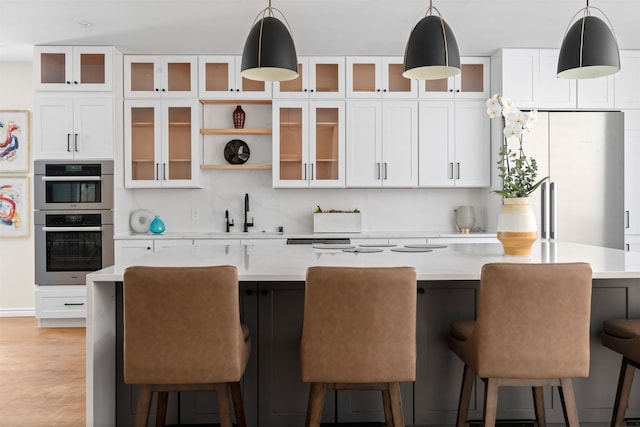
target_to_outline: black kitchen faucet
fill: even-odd
[[[250,223],[249,221],[248,223],[247,213],[248,215],[249,207],[249,197],[248,193],[245,193],[245,198],[244,205],[245,203],[244,210],[244,219],[243,230],[244,232],[248,232],[248,227],[253,227],[253,216]]]

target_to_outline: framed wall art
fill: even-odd
[[[0,238],[11,237],[29,237],[29,186],[28,177],[0,176]]]
[[[30,157],[30,148],[29,133],[30,127],[28,110],[0,110],[0,173],[28,172]]]

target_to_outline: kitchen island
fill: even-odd
[[[375,253],[346,253],[339,249],[317,249],[310,245],[280,246],[247,245],[189,246],[169,248],[135,260],[130,264],[154,266],[195,266],[228,264],[237,266],[241,285],[241,313],[251,332],[253,344],[252,354],[243,382],[243,390],[248,421],[251,426],[283,427],[303,425],[306,408],[307,385],[301,382],[297,349],[302,317],[305,272],[308,267],[318,265],[355,266],[412,266],[416,268],[418,281],[417,376],[415,384],[402,384],[403,403],[407,425],[454,425],[463,364],[447,349],[446,339],[449,323],[455,319],[474,319],[477,290],[482,265],[491,262],[590,262],[593,272],[591,370],[589,378],[575,380],[574,385],[581,423],[607,424],[615,395],[620,358],[599,344],[600,324],[607,318],[640,318],[640,253],[569,243],[535,243],[531,257],[504,257],[500,244],[452,244],[430,252],[408,253],[393,252],[389,247]],[[132,425],[136,389],[122,384],[121,357],[121,284],[125,265],[115,265],[87,276],[87,426]],[[382,420],[381,400],[377,393],[343,391],[327,397],[323,419],[327,422],[358,422],[366,420]],[[208,404],[216,400],[183,393],[174,400],[169,416],[175,423],[216,422],[216,412]],[[530,390],[515,389],[501,395],[499,418],[533,418]],[[545,391],[548,421],[555,423],[563,419],[557,393],[549,389]],[[640,417],[640,388],[636,380],[628,416]],[[471,418],[481,416],[483,385],[477,381]]]

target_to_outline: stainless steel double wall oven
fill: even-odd
[[[35,281],[37,285],[64,285],[85,284],[85,278],[87,273],[112,265],[114,260],[113,234],[114,178],[112,161],[39,160],[34,162],[34,185],[35,265]]]

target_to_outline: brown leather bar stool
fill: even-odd
[[[153,391],[158,393],[157,425],[164,425],[167,401],[169,391],[191,391],[216,390],[218,399],[221,426],[232,427],[229,399],[229,388],[232,396],[237,426],[246,426],[241,390],[239,382],[245,370],[250,353],[250,340],[248,328],[240,323],[239,304],[239,288],[236,266],[217,266],[212,267],[130,267],[125,270],[123,286],[124,350],[124,383],[142,385],[139,397],[135,425],[139,427],[147,426]]]
[[[492,263],[483,266],[479,291],[476,321],[457,321],[450,324],[449,346],[464,363],[463,377],[456,426],[465,426],[475,375],[485,382],[484,415],[484,426],[494,426],[496,421],[498,390],[500,386],[532,386],[537,426],[546,426],[543,397],[543,386],[558,386],[567,425],[578,427],[578,418],[571,378],[588,376],[590,355],[589,344],[590,309],[592,285],[592,272],[588,263],[549,264]]]
[[[404,426],[399,382],[414,381],[416,370],[416,302],[417,286],[415,269],[407,267],[371,268],[341,267],[312,267],[307,270],[303,326],[301,342],[301,367],[303,381],[311,383],[306,422],[306,426],[319,426],[326,390],[381,390],[387,427]]]
[[[606,320],[603,324],[603,332],[601,336],[601,340],[603,345],[622,355],[622,362],[612,417],[611,426],[620,427],[625,425],[625,412],[627,408],[635,371],[635,369],[640,369],[640,319],[630,319],[628,320]]]

